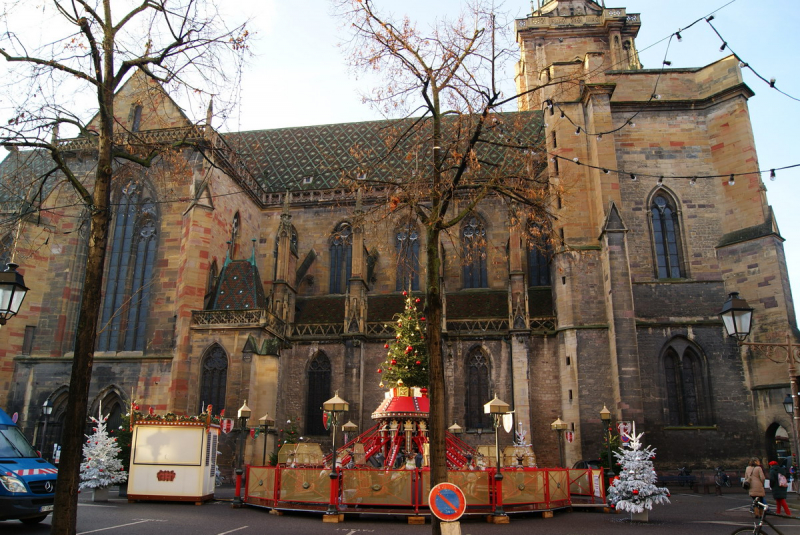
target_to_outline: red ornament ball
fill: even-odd
[[[420,298],[416,298],[415,301],[415,303],[419,303],[420,302]]]
[[[392,359],[391,362],[392,365],[396,365],[397,363],[398,362],[394,359]]]
[[[639,493],[638,489],[633,489],[632,492],[634,495],[638,495]]]
[[[416,363],[416,365],[420,365],[421,363],[421,361],[417,360]]]
[[[407,291],[403,291],[403,295],[406,296],[408,295]]]
[[[378,372],[379,374],[383,372],[382,371],[379,367],[377,370],[377,374]]]
[[[426,318],[425,317],[421,317],[420,320],[421,321],[426,321]]]
[[[389,344],[387,344],[389,343],[385,344],[384,348],[389,348]]]

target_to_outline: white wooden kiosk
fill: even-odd
[[[128,482],[128,500],[132,502],[148,500],[157,501],[188,501],[200,504],[213,498],[216,464],[216,455],[220,429],[218,425],[210,423],[210,416],[203,421],[195,417],[167,419],[163,418],[136,420],[133,425],[131,460]]]

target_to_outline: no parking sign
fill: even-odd
[[[466,501],[462,490],[456,485],[449,483],[441,483],[434,486],[429,493],[428,501],[431,512],[439,519],[446,522],[452,522],[458,520],[463,514],[466,508]]]

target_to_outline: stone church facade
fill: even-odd
[[[780,235],[761,180],[747,105],[752,95],[733,56],[693,69],[642,69],[634,46],[641,16],[586,0],[550,0],[515,26],[522,56],[517,68],[517,88],[527,92],[515,114],[547,148],[546,176],[564,189],[552,222],[561,243],[545,254],[511,229],[500,201],[489,199],[442,246],[445,259],[454,258],[478,236],[483,250],[469,264],[446,260],[442,275],[445,293],[444,348],[448,420],[465,428],[465,440],[474,445],[491,443],[492,429],[481,408],[495,393],[515,410],[515,423],[528,433],[542,467],[559,464],[559,443],[549,424],[560,417],[575,435],[564,447],[566,463],[600,456],[604,429],[599,413],[605,404],[615,421],[633,421],[659,453],[660,467],[740,465],[753,453],[777,457],[776,429],[792,430],[781,403],[789,390],[786,368],[727,339],[717,314],[729,292],[738,291],[755,308],[753,341],[781,341],[796,321]],[[393,315],[402,309],[402,290],[424,294],[418,267],[425,265],[422,229],[401,218],[371,228],[359,224],[358,213],[375,198],[357,196],[339,182],[353,146],[380,144],[383,121],[219,134],[207,125],[193,126],[161,89],[135,75],[117,95],[118,121],[128,136],[150,140],[191,139],[194,146],[148,170],[120,166],[113,197],[115,207],[90,403],[117,419],[131,400],[162,413],[196,414],[210,404],[232,416],[245,399],[253,412],[252,425],[267,412],[278,422],[266,446],[272,451],[284,427],[295,424],[307,440],[329,443],[318,407],[336,391],[351,404],[347,418],[366,431],[383,394],[378,373]],[[48,446],[59,442],[81,286],[87,220],[67,189],[55,183],[44,189],[43,211],[27,217],[1,241],[5,262],[13,255],[31,290],[19,314],[0,330],[0,401],[8,413],[18,412],[26,431]],[[17,151],[0,164],[4,181],[37,176],[47,171],[46,157]],[[79,139],[62,141],[89,176],[93,162],[87,145]],[[248,439],[248,459],[260,462],[264,438]],[[45,435],[40,407],[47,398],[56,405]],[[23,192],[5,204],[10,212],[32,199]]]

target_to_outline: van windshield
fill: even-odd
[[[34,458],[39,456],[28,442],[24,436],[16,426],[12,426],[0,425],[0,458]]]

